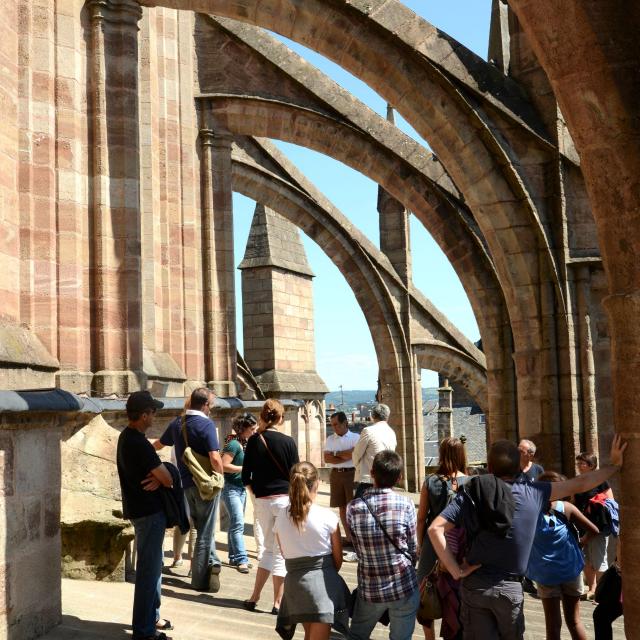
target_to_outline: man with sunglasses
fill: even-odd
[[[156,411],[164,406],[162,402],[155,400],[148,391],[137,391],[130,395],[126,404],[128,424],[119,436],[117,448],[117,467],[121,488],[124,517],[131,520],[136,534],[136,573],[132,623],[134,640],[166,640],[165,633],[156,633],[156,626],[159,620],[161,584],[161,573],[163,562],[163,543],[166,526],[166,519],[161,500],[156,490],[161,486],[172,487],[173,481],[170,473],[161,461],[152,445],[145,436],[146,431],[152,426]]]

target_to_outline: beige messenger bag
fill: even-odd
[[[182,457],[182,461],[188,469],[192,476],[195,485],[198,489],[199,494],[202,500],[207,501],[211,501],[215,496],[224,486],[224,475],[212,469],[209,457],[200,454],[196,452],[189,446],[188,441],[186,427],[186,416],[182,416],[182,433],[185,443],[185,450]]]

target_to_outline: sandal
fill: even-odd
[[[164,631],[173,630],[174,628],[169,619],[161,619],[156,622],[156,629],[159,630]]]
[[[243,563],[243,564],[236,565],[236,567],[237,571],[243,574],[249,574],[251,565],[247,563]]]

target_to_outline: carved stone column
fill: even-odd
[[[138,24],[143,11],[136,0],[88,0],[87,5],[91,19],[91,45],[89,83],[92,171],[90,204],[92,210],[90,234],[93,238],[91,271],[92,293],[93,390],[100,395],[124,395],[143,386],[145,382],[142,367],[141,286],[141,245],[138,98]]]
[[[211,128],[203,126],[200,132],[202,147],[202,246],[204,318],[205,373],[207,384],[217,395],[227,397],[236,395],[237,358],[236,351],[234,260],[231,170],[231,138],[214,134]]]
[[[379,186],[377,206],[379,217],[380,249],[386,254],[405,286],[409,286],[412,280],[412,268],[410,234],[410,214],[403,205]],[[387,120],[392,123],[394,122],[393,108],[387,106]]]
[[[449,380],[445,379],[442,385],[438,390],[439,396],[439,406],[437,411],[438,415],[438,441],[441,442],[444,438],[453,436],[453,414],[452,401],[453,389],[449,384]]]
[[[596,379],[593,344],[591,310],[591,298],[590,293],[591,281],[589,264],[578,264],[576,271],[576,300],[578,317],[577,321],[581,372],[583,419],[584,431],[583,442],[584,450],[594,453],[599,457],[598,431],[596,393]]]

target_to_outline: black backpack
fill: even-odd
[[[432,474],[426,480],[429,497],[429,512],[427,518],[427,523],[430,524],[456,497],[459,486],[457,477],[449,480],[445,477],[437,474]],[[443,490],[434,497],[429,489],[431,478],[436,478],[441,481]]]

